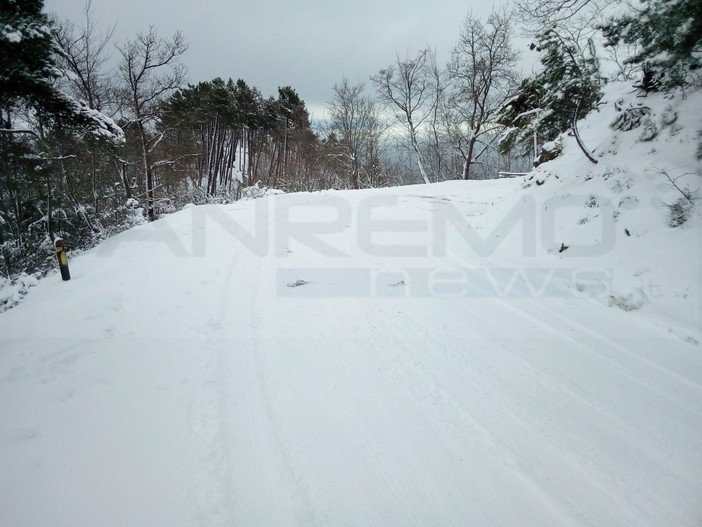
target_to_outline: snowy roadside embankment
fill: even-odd
[[[0,313],[1,313],[19,304],[22,300],[29,292],[30,288],[35,287],[40,281],[34,276],[23,273],[19,276],[12,280],[0,276]]]
[[[671,329],[679,325],[693,329],[694,339],[700,341],[702,294],[702,160],[698,152],[702,136],[702,91],[674,96],[654,93],[638,98],[640,92],[623,83],[608,85],[599,109],[579,124],[581,136],[599,163],[593,164],[584,157],[573,137],[563,137],[561,155],[532,171],[523,185],[524,192],[515,194],[492,214],[499,221],[519,202],[528,202],[536,215],[544,219],[540,227],[544,243],[537,246],[534,259],[587,269],[608,270],[612,276],[608,288],[583,286],[582,293],[593,297],[605,305],[639,312],[656,323],[666,320]],[[502,256],[524,260],[512,246]]]

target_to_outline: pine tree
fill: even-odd
[[[46,15],[42,12],[43,0],[28,0],[21,2],[1,2],[0,7],[0,60],[0,100],[4,111],[9,112],[13,106],[21,102],[25,102],[43,110],[62,111],[68,110],[56,96],[51,82],[57,77],[53,55],[55,50]],[[10,128],[6,113],[3,120],[3,127]]]
[[[553,29],[549,28],[539,34],[537,44],[532,44],[532,49],[541,53],[540,61],[544,69],[536,75],[523,81],[514,97],[503,104],[496,121],[507,128],[501,138],[499,148],[501,152],[506,152],[519,144],[527,144],[535,133],[545,141],[553,140],[560,134],[569,130],[574,132],[582,150],[591,161],[597,163],[581,142],[577,130],[577,121],[583,118],[595,108],[602,95],[601,88],[604,83],[594,45],[591,40],[587,42],[586,49],[582,49],[574,40],[567,39]]]
[[[25,0],[21,1],[4,1],[0,5],[0,127],[6,132],[19,132],[13,129],[13,115],[20,105],[32,110],[41,123],[58,121],[65,125],[83,128],[118,142],[123,140],[122,130],[110,119],[99,112],[93,111],[85,104],[74,99],[57,89],[54,82],[62,73],[56,66],[55,56],[61,52],[52,35],[52,26],[43,10],[43,0]]]
[[[0,257],[4,262],[3,267],[8,274],[26,270],[33,271],[45,267],[52,251],[50,239],[56,232],[61,232],[76,214],[83,214],[84,206],[77,199],[74,182],[65,171],[64,161],[78,157],[65,151],[79,149],[78,143],[88,134],[106,138],[115,144],[124,140],[123,131],[108,117],[61,91],[55,82],[63,74],[55,62],[60,50],[54,38],[54,28],[42,10],[43,0],[6,1],[0,2]],[[75,222],[71,233],[82,239],[83,222]]]
[[[640,51],[625,62],[643,65],[644,75],[641,87],[647,91],[655,90],[659,86],[666,88],[684,86],[699,80],[702,66],[702,2],[698,0],[641,0],[644,9],[629,12],[619,17],[614,18],[600,28],[603,32],[606,39],[606,45],[615,46],[621,42],[640,45]]]

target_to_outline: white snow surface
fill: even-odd
[[[638,130],[616,134],[606,127],[615,115],[607,107],[581,124],[582,138],[602,159],[595,167],[584,158],[571,138],[564,138],[564,154],[526,177],[479,182],[454,182],[376,190],[274,195],[227,205],[192,206],[155,223],[138,226],[69,261],[73,280],[44,279],[19,306],[0,315],[0,526],[287,526],[292,525],[699,526],[702,522],[702,341],[700,326],[700,206],[681,227],[670,228],[664,204],[678,198],[651,165],[681,174],[700,170],[694,155],[700,98],[660,102],[679,105],[680,131],[641,143]],[[697,184],[692,175],[678,183]]]

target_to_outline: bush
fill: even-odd
[[[678,200],[671,204],[666,204],[669,211],[669,223],[670,227],[675,228],[682,226],[687,221],[695,203],[684,197],[680,197]]]
[[[23,273],[13,280],[6,278],[0,277],[0,313],[1,313],[17,305],[28,292],[29,288],[36,286],[39,282],[36,276]]]
[[[615,119],[610,125],[610,127],[616,130],[629,131],[634,129],[640,126],[643,119],[650,114],[650,108],[643,106],[635,107],[628,108],[620,112]]]
[[[654,138],[658,136],[659,132],[658,128],[653,120],[649,118],[645,118],[642,123],[643,128],[639,137],[640,140],[645,142],[653,140]]]

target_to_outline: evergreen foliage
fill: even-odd
[[[0,5],[0,93],[3,110],[7,111],[15,105],[23,103],[31,105],[36,108],[53,113],[68,111],[65,100],[59,97],[53,87],[52,82],[58,75],[53,57],[55,48],[51,34],[48,19],[42,11],[43,0],[27,0],[22,2],[4,1]],[[9,127],[6,120],[4,126]]]
[[[543,67],[541,72],[522,81],[515,95],[504,104],[497,116],[497,122],[505,127],[499,143],[499,150],[506,152],[518,145],[527,146],[536,132],[541,141],[549,141],[571,128],[574,122],[583,118],[596,107],[602,95],[601,89],[604,83],[594,45],[590,39],[583,50],[574,40],[563,36],[553,28],[549,28],[538,34],[537,43],[530,45],[532,49],[541,53],[540,60]]]
[[[99,112],[92,110],[84,103],[75,100],[57,88],[55,82],[62,74],[56,65],[56,56],[60,51],[52,35],[52,27],[46,15],[42,12],[43,0],[26,0],[19,2],[2,2],[0,8],[0,128],[12,130],[15,113],[21,109],[31,110],[35,118],[44,126],[53,123],[78,128],[85,132],[91,132],[118,142],[123,140],[122,130],[110,119]]]
[[[107,139],[110,144],[120,144],[124,138],[122,130],[108,117],[66,94],[57,87],[56,80],[63,74],[56,64],[56,57],[60,51],[53,38],[53,27],[43,12],[43,0],[1,2],[0,10],[0,271],[8,277],[23,271],[43,270],[49,266],[53,255],[52,237],[60,233],[75,247],[86,247],[99,229],[94,218],[91,222],[89,207],[78,202],[76,182],[66,169],[66,162],[78,157],[75,151]]]
[[[638,51],[625,62],[644,65],[644,77],[641,87],[646,91],[654,91],[659,87],[668,88],[699,82],[702,63],[702,3],[698,0],[641,0],[641,9],[632,10],[623,15],[611,19],[601,28],[606,39],[606,45],[615,46],[622,42],[640,46]]]

